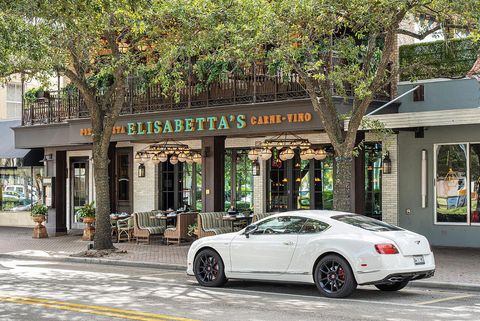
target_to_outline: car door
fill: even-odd
[[[259,273],[278,274],[285,273],[289,266],[294,253],[298,238],[298,234],[306,220],[305,218],[293,216],[279,216],[263,221],[258,224],[258,229],[247,238],[244,234],[237,235],[232,241],[230,246],[231,266],[232,272],[237,273]]]
[[[298,274],[298,275],[312,272],[312,268],[311,263],[315,261],[319,254],[323,252],[325,248],[329,247],[333,245],[327,236],[327,238],[323,237],[328,235],[324,232],[329,229],[330,225],[322,221],[315,219],[308,219],[298,234],[297,244],[292,261],[288,269],[288,273],[293,274]]]

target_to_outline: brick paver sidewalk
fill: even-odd
[[[72,235],[57,237],[52,237],[45,239],[34,239],[31,237],[32,233],[32,229],[20,228],[0,227],[0,253],[5,254],[18,254],[36,256],[67,256],[85,251],[90,242],[82,241],[80,235]],[[109,255],[107,259],[141,262],[169,264],[182,265],[186,266],[186,258],[189,246],[187,245],[171,245],[167,246],[162,244],[158,241],[155,241],[150,244],[136,244],[136,242],[128,242],[114,243],[115,247],[121,250],[125,250],[127,253]]]
[[[81,241],[81,236],[71,236],[53,237],[46,239],[31,239],[31,229],[19,228],[0,227],[0,253],[19,254],[35,256],[66,256],[86,250],[88,242]],[[459,284],[468,284],[480,286],[480,275],[479,271],[480,259],[480,248],[435,248],[434,252],[437,266],[435,276],[427,280],[437,282],[445,282]],[[119,249],[128,251],[124,254],[116,254],[108,257],[108,259],[128,261],[180,265],[186,266],[186,258],[189,245],[172,245],[166,246],[157,242],[149,245],[124,242],[114,245]]]

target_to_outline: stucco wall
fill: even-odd
[[[426,129],[424,138],[415,138],[413,132],[403,131],[399,133],[399,194],[400,198],[399,207],[399,220],[400,226],[425,235],[433,245],[469,247],[480,247],[480,226],[436,225],[434,223],[434,153],[434,144],[462,142],[480,142],[480,126],[476,125],[462,126],[437,127]],[[427,195],[427,208],[421,208],[421,152],[423,148],[427,151]],[[407,209],[411,209],[411,214],[406,214]]]

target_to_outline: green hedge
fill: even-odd
[[[399,51],[400,77],[401,80],[429,79],[436,78],[463,78],[471,68],[477,57],[477,51],[480,46],[480,43],[475,43],[468,37],[463,39],[455,39],[447,41],[443,40],[439,41],[401,46]]]

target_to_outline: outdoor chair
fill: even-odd
[[[162,237],[164,232],[166,228],[166,221],[158,218],[150,218],[154,216],[160,212],[158,211],[150,211],[148,212],[141,212],[133,214],[134,222],[134,236],[137,242],[145,242],[149,244],[151,239],[155,237]]]
[[[223,220],[223,216],[228,216],[228,212],[209,212],[205,213],[198,213],[198,229],[197,227],[198,238],[226,233],[231,232],[231,223]]]
[[[121,219],[117,221],[117,242],[124,240],[130,241],[133,237],[134,224],[133,219],[134,218],[130,217],[125,219]]]
[[[259,214],[254,214],[252,218],[252,223],[254,223],[258,221],[267,217],[271,216],[274,213],[257,213]]]
[[[182,240],[185,240],[189,238],[188,233],[187,235],[188,230],[188,226],[194,224],[197,219],[197,213],[191,212],[187,212],[185,213],[181,213],[177,215],[176,226],[172,228],[167,228],[164,233],[164,237],[166,240],[166,244],[173,243],[180,244]]]

